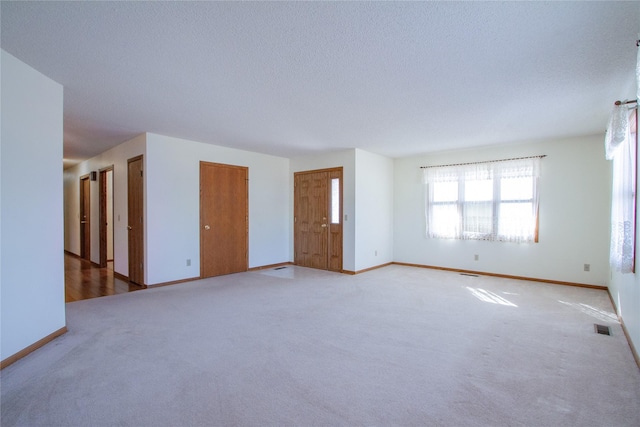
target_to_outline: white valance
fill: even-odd
[[[468,181],[483,180],[498,178],[540,177],[540,159],[542,156],[533,157],[505,160],[501,160],[482,162],[440,166],[425,167],[423,171],[423,181],[425,184],[438,182],[446,182],[457,181],[464,177],[463,179]]]
[[[605,136],[605,152],[606,158],[610,160],[614,157],[615,153],[622,142],[626,140],[629,132],[629,117],[628,119],[629,112],[626,104],[622,104],[618,105],[615,105],[610,117]]]

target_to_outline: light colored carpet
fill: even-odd
[[[640,426],[640,374],[605,291],[486,277],[469,277],[454,273],[391,265],[355,277],[297,267],[233,275],[67,304],[68,333],[0,372],[2,426],[360,426],[424,425],[437,426]],[[595,334],[594,322],[612,326],[613,336]]]

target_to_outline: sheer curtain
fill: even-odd
[[[631,133],[631,128],[629,122],[629,108],[625,105],[615,106],[605,138],[605,150],[607,159],[613,160],[613,173],[611,219],[610,265],[616,271],[624,273],[630,273],[634,271],[635,251],[635,203],[636,181],[636,158],[635,135]]]
[[[423,169],[423,182],[425,186],[425,209],[427,238],[445,238],[504,241],[524,243],[537,241],[538,183],[540,172],[540,157],[511,160],[433,167]]]
[[[636,100],[640,100],[640,49],[638,49],[637,61],[636,70],[637,90]]]
[[[541,158],[530,158],[503,162],[496,165],[495,174],[499,181],[499,222],[497,232],[498,240],[522,243],[537,242],[537,221],[539,205],[538,182],[540,176]]]

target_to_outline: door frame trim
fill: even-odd
[[[106,180],[108,171],[111,171],[112,187],[112,196],[111,203],[113,208],[114,193],[113,178],[114,165],[113,164],[105,168],[99,169],[99,176],[98,180],[99,190],[99,227],[100,249],[100,258],[99,266],[104,269],[107,265],[107,235],[108,229],[106,221],[107,214],[107,205],[108,205],[106,188],[107,184]],[[113,231],[113,223],[112,225],[112,233]]]
[[[332,177],[332,172],[339,172],[339,215],[340,239],[341,237],[340,246],[340,260],[339,269],[335,270],[331,270],[331,228],[334,224],[331,223],[331,218],[328,218],[329,233],[330,233],[327,247],[328,253],[328,267],[329,271],[336,271],[343,272],[344,256],[344,208],[343,204],[344,196],[344,175],[343,166],[338,168],[334,168],[334,170],[328,171],[328,191],[331,192],[331,181],[336,177]],[[331,203],[331,199],[330,196],[328,202]]]
[[[85,196],[83,188],[83,181],[88,179],[89,185],[89,192],[88,196],[89,202],[89,212],[85,212],[89,226],[84,228],[82,225],[82,218],[78,218],[80,219],[79,227],[80,226],[79,234],[80,242],[80,258],[91,261],[91,211],[91,184],[91,174],[88,173],[79,177],[79,214],[83,213],[84,205],[84,200]],[[88,232],[88,238],[89,242],[88,247],[85,247],[83,252],[85,232]]]
[[[146,264],[145,255],[146,257],[145,236],[146,219],[145,210],[146,206],[145,199],[145,182],[144,169],[145,171],[144,155],[140,154],[131,158],[127,159],[127,225],[130,225],[129,208],[130,208],[129,203],[131,196],[129,189],[129,183],[130,179],[129,172],[129,164],[139,160],[143,162],[141,167],[143,172],[142,191],[143,198],[142,203],[142,222],[143,220],[141,249],[142,253],[142,273],[141,271],[142,278],[141,282],[132,282],[145,287],[146,286],[145,282],[146,276]],[[131,243],[131,235],[129,231],[127,233],[127,253],[128,277],[129,281],[132,281],[131,276],[132,276],[131,271],[131,253],[130,249]]]

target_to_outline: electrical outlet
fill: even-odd
[[[474,255],[474,260],[477,261],[479,260],[479,255],[477,254]]]
[[[590,264],[586,264],[585,262],[584,267],[584,271],[586,272],[590,272]]]
[[[191,266],[191,259],[187,259],[186,262],[186,266]]]

